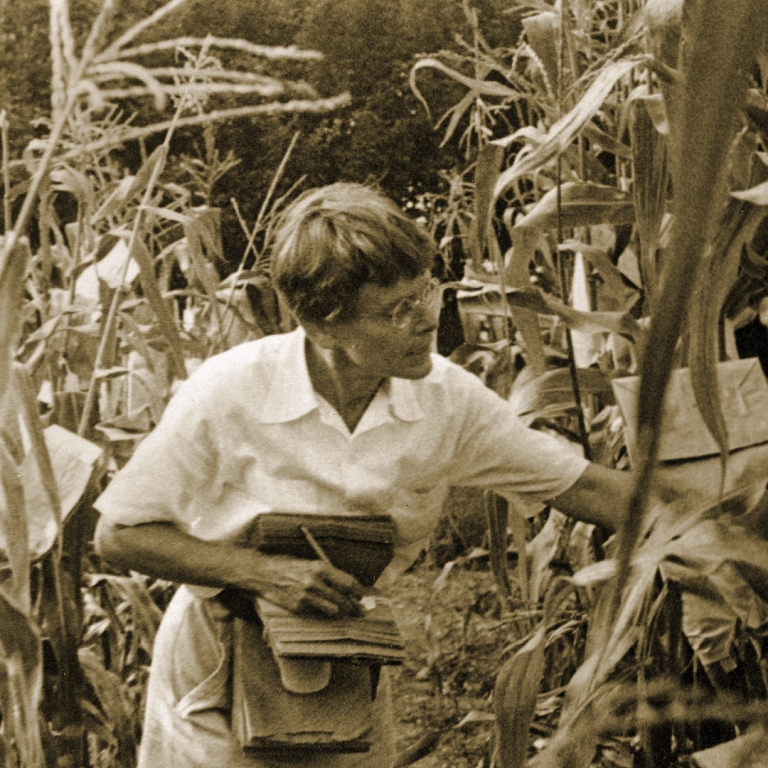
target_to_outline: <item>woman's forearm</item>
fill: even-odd
[[[158,578],[180,583],[217,588],[233,587],[245,590],[298,613],[318,611],[331,615],[360,613],[359,601],[363,593],[362,588],[353,577],[320,560],[305,560],[284,556],[273,556],[225,542],[208,542],[189,535],[172,523],[149,523],[126,527],[101,520],[97,529],[95,542],[98,553],[116,567],[133,570]]]
[[[132,570],[169,581],[220,588],[233,586],[244,587],[240,582],[253,567],[253,552],[228,543],[205,541],[189,535],[172,523],[157,522],[131,526],[124,526],[107,523],[102,520],[97,528],[95,542],[97,550],[102,557],[115,567]]]
[[[614,532],[619,529],[628,508],[632,486],[631,474],[610,469],[591,463],[572,487],[550,502],[560,511],[578,520],[602,526],[609,531]]]

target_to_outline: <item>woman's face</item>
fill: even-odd
[[[403,279],[390,288],[367,283],[360,291],[355,313],[351,319],[325,328],[326,340],[336,353],[356,368],[361,376],[419,379],[428,375],[432,367],[430,356],[439,313],[439,301],[433,300],[420,301],[430,293],[431,275],[427,272],[413,280]],[[393,317],[397,309],[397,318],[404,327],[396,327]],[[402,313],[404,300],[406,300],[406,313]]]

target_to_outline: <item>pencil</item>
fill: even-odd
[[[308,528],[302,524],[299,528],[318,557],[327,564],[333,566],[333,564]]]
[[[305,525],[301,524],[299,528],[314,551],[323,562],[332,567],[336,567],[328,557],[309,529]],[[352,598],[348,598],[353,602],[353,610],[352,615],[358,617],[363,616],[366,609],[363,604]]]

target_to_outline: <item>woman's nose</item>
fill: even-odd
[[[437,328],[441,306],[439,302],[432,304],[419,303],[414,309],[414,314],[411,324],[411,328],[414,333],[420,335],[428,332],[432,332]]]

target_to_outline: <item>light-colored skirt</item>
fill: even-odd
[[[314,768],[393,768],[395,756],[391,695],[387,669],[383,668],[378,690],[373,706],[374,728],[371,751],[360,754],[303,754],[298,757],[260,758],[245,753],[230,730],[232,615],[218,601],[198,597],[185,587],[180,587],[166,611],[156,638],[148,688],[143,736],[140,747],[139,768]]]

